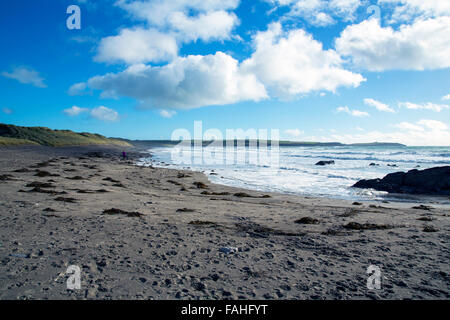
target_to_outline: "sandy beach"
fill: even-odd
[[[105,147],[61,148],[33,147],[7,147],[0,154],[0,299],[304,299],[450,299],[450,211],[447,207],[406,203],[355,203],[348,201],[257,192],[211,184],[203,173],[137,166],[135,162],[141,155],[138,150],[129,150],[129,160],[121,160],[119,149]],[[67,268],[72,265],[81,268],[81,290],[67,290]],[[367,269],[371,264],[381,269],[381,288],[373,291],[367,288]]]

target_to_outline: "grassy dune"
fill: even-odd
[[[0,137],[0,146],[5,146],[24,145],[38,145],[38,143],[29,140],[13,138],[5,137]]]
[[[88,133],[78,133],[68,130],[52,130],[48,128],[40,127],[20,127],[12,125],[0,124],[0,146],[25,145],[35,145],[52,146],[56,147],[61,146],[74,146],[97,145],[107,145],[130,146],[130,144],[122,140],[107,138],[101,135]]]

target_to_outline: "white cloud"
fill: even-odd
[[[413,124],[406,122],[402,122],[400,123],[395,125],[395,127],[396,127],[403,130],[420,131],[425,131],[425,129],[421,126]]]
[[[450,2],[446,0],[379,0],[378,2],[381,4],[392,4],[396,6],[392,15],[392,22],[406,21],[410,21],[411,19],[418,18],[422,19],[426,18],[435,17],[446,15],[450,15]]]
[[[424,119],[419,121],[418,124],[426,127],[434,131],[440,131],[447,130],[448,128],[448,126],[444,123],[440,121]]]
[[[119,120],[119,115],[115,110],[102,106],[100,106],[90,111],[90,115],[95,118],[99,120],[111,122],[114,122]]]
[[[235,14],[222,11],[215,11],[202,14],[195,17],[191,17],[181,12],[175,12],[170,18],[170,23],[172,27],[177,33],[177,37],[183,42],[193,41],[200,39],[204,41],[229,39],[234,26],[238,24],[238,20]]]
[[[14,79],[24,84],[30,84],[36,87],[42,88],[46,88],[47,86],[44,82],[45,79],[40,76],[38,72],[29,68],[25,67],[17,67],[10,73],[6,72],[2,72],[1,75],[8,78]]]
[[[356,87],[366,80],[359,74],[353,73],[342,68],[342,60],[334,50],[324,50],[321,43],[313,39],[311,35],[300,29],[283,32],[282,28],[280,23],[272,23],[266,31],[257,33],[254,39],[255,53],[241,64],[244,71],[255,74],[258,78],[268,89],[271,95],[282,98],[288,98],[320,90],[335,92],[339,86]]]
[[[159,26],[168,26],[171,15],[175,12],[181,12],[188,13],[193,11],[201,13],[207,12],[211,12],[219,10],[232,10],[237,8],[241,0],[174,0],[170,1],[160,0],[145,0],[141,1],[127,0],[116,0],[116,5],[130,13],[135,19],[142,20],[146,20],[149,24]]]
[[[239,22],[235,14],[229,11],[237,8],[240,2],[239,0],[183,0],[167,1],[157,0],[137,1],[119,0],[115,4],[125,10],[134,18],[138,20],[144,20],[151,26],[156,28],[161,31],[163,30],[173,35],[183,42],[200,39],[204,41],[229,39],[233,29]]]
[[[81,108],[77,106],[73,106],[73,107],[63,110],[63,112],[67,115],[71,117],[75,117],[85,113],[90,115],[91,117],[102,121],[113,122],[118,121],[119,119],[119,114],[115,110],[108,108],[104,106],[100,106],[92,109],[86,108]]]
[[[429,110],[437,112],[440,112],[445,109],[450,109],[450,106],[446,105],[441,105],[430,103],[422,104],[418,104],[407,102],[401,102],[400,104],[399,102],[399,107],[415,110]]]
[[[339,107],[335,110],[339,113],[343,112],[356,117],[366,117],[371,115],[369,113],[357,110],[351,110],[346,106],[344,107]]]
[[[214,55],[179,57],[167,65],[154,67],[141,64],[132,66],[117,74],[112,73],[91,78],[87,83],[90,88],[97,89],[112,95],[132,97],[140,101],[143,107],[181,109],[188,109],[206,106],[231,104],[237,102],[250,100],[257,101],[268,98],[264,87],[253,74],[242,72],[237,60],[222,52],[218,52]]]
[[[172,110],[167,110],[163,109],[159,111],[159,113],[162,117],[167,118],[171,118],[177,114],[177,112]]]
[[[359,134],[354,134],[332,135],[330,139],[345,143],[381,142],[394,142],[401,143],[412,146],[450,146],[450,132],[447,125],[442,122],[434,120],[423,119],[414,124],[406,122],[400,123],[394,126],[400,131],[388,132],[372,131]]]
[[[345,21],[350,21],[354,20],[356,11],[362,4],[362,0],[265,0],[268,2],[276,6],[290,6],[290,11],[287,16],[294,17],[300,17],[306,20],[310,24],[316,26],[327,26],[336,23],[336,21],[333,17],[339,18]]]
[[[177,57],[167,65],[157,66],[134,64],[122,72],[93,77],[87,83],[88,88],[102,91],[101,97],[114,97],[127,96],[138,100],[144,108],[190,109],[205,106],[230,104],[243,101],[257,101],[271,97],[286,99],[295,98],[316,91],[326,91],[335,92],[340,87],[358,87],[364,79],[361,75],[345,70],[342,66],[343,61],[334,50],[323,50],[322,44],[300,29],[283,32],[280,23],[273,23],[267,31],[257,33],[253,40],[255,49],[251,57],[241,63],[225,53],[219,52],[213,55]]]
[[[99,62],[106,62],[110,63],[123,62],[129,64],[152,62],[163,62],[172,60],[178,55],[178,46],[174,37],[169,34],[165,34],[153,29],[148,30],[140,28],[135,29],[122,29],[118,35],[104,38],[101,41],[98,48],[98,52],[94,59]]]
[[[447,95],[443,97],[442,96],[442,100],[450,100],[450,94]]]
[[[89,111],[89,109],[85,108],[81,108],[77,106],[71,106],[73,107],[63,110],[63,111],[65,114],[72,117],[77,116],[81,114]]]
[[[370,98],[366,98],[368,99],[364,99],[364,103],[369,106],[375,107],[377,110],[385,112],[389,112],[393,113],[396,111],[394,110],[386,104],[380,102]]]
[[[86,83],[82,82],[81,83],[77,83],[71,86],[68,91],[68,94],[72,96],[78,95],[82,95],[86,93],[86,89],[87,89]]]
[[[296,138],[304,134],[304,131],[302,131],[298,129],[287,129],[289,130],[285,130],[284,133],[289,136],[292,137]]]
[[[349,57],[356,66],[372,71],[397,70],[430,70],[450,67],[450,36],[450,17],[440,17],[435,19],[419,20],[410,25],[402,25],[397,31],[390,27],[381,27],[376,19],[370,19],[358,24],[348,26],[336,41],[336,49],[341,55]]]

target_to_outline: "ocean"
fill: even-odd
[[[382,178],[389,173],[414,169],[424,169],[439,166],[450,165],[450,147],[409,147],[397,146],[393,147],[377,146],[338,146],[334,147],[282,147],[272,150],[277,158],[276,165],[253,161],[267,151],[249,147],[234,147],[228,155],[232,155],[234,160],[229,163],[222,159],[225,155],[222,148],[196,149],[187,148],[175,150],[171,147],[151,148],[152,157],[141,159],[140,164],[205,172],[211,182],[231,186],[266,192],[276,192],[315,197],[324,197],[351,200],[388,200],[416,202],[420,200],[417,196],[397,195],[390,195],[384,192],[351,188],[358,180],[365,179]],[[323,166],[314,165],[319,161],[327,161],[334,160],[335,164]],[[180,162],[179,151],[183,150],[184,160]]]

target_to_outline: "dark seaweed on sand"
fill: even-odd
[[[103,214],[110,215],[125,215],[129,217],[141,217],[144,215],[138,212],[129,212],[119,209],[113,208],[111,209],[105,210],[104,209]]]

